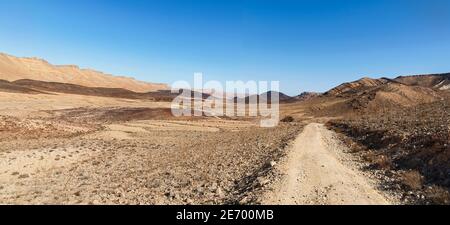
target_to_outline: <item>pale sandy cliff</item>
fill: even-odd
[[[68,83],[91,87],[122,88],[137,92],[146,92],[160,90],[164,90],[169,88],[166,84],[150,83],[139,81],[129,77],[115,76],[88,69],[81,69],[77,66],[71,65],[53,65],[42,59],[36,58],[21,58],[1,53],[0,54],[0,79],[11,81],[22,79],[28,79],[53,82]]]

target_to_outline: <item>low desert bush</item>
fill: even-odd
[[[282,120],[281,118],[281,122],[289,123],[290,122],[294,122],[294,118],[291,116],[285,116]]]
[[[363,159],[370,163],[375,169],[385,170],[389,170],[393,167],[393,163],[391,159],[388,156],[380,154],[377,154],[372,151],[368,151],[363,157]]]
[[[426,196],[429,201],[431,201],[432,204],[438,204],[449,205],[450,203],[450,191],[445,188],[437,186],[432,186],[426,190]]]
[[[410,190],[418,190],[422,189],[423,185],[423,177],[418,171],[413,170],[409,171],[406,171],[400,174],[400,181],[403,186]]]

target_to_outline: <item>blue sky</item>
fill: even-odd
[[[365,76],[375,77],[425,73],[450,72],[450,0],[303,0],[291,1],[209,0],[178,1],[166,0],[125,0],[0,0],[0,51],[17,56],[35,56],[43,58],[54,64],[74,64],[114,74],[131,76],[147,81],[171,83],[177,80],[191,80],[194,72],[202,72],[207,80],[279,80],[282,91],[292,95],[305,91],[324,91],[338,84]]]

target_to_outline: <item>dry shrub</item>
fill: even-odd
[[[422,189],[424,180],[422,175],[417,171],[413,170],[409,171],[407,171],[403,172],[400,176],[400,180],[401,184],[410,190],[418,190]]]
[[[364,146],[357,143],[350,138],[344,135],[340,134],[340,139],[344,145],[348,147],[349,151],[349,152],[354,153],[362,152],[367,150]]]
[[[341,138],[343,144],[348,147],[352,149],[353,149],[354,143],[350,138]]]
[[[432,186],[432,187],[426,190],[426,195],[428,200],[429,199],[430,200],[432,204],[449,205],[450,203],[450,194],[448,190],[442,187],[436,186]]]
[[[369,151],[368,153],[363,156],[363,158],[371,164],[376,169],[385,170],[389,170],[393,167],[393,163],[391,159],[385,155],[383,155],[377,154],[372,151]]]
[[[294,118],[291,116],[285,116],[282,120],[281,118],[281,122],[290,123],[290,122],[294,122]]]

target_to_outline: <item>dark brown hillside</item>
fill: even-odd
[[[17,93],[36,94],[42,93],[42,92],[25,87],[11,83],[11,82],[4,80],[0,80],[0,92],[6,92]]]
[[[126,89],[116,88],[91,87],[87,87],[79,85],[66,83],[50,82],[49,82],[24,79],[11,82],[3,80],[0,80],[0,91],[9,92],[35,94],[44,93],[61,93],[82,95],[117,98],[132,99],[143,99],[157,101],[171,101],[180,93],[173,93],[169,90],[162,90],[153,92],[143,93],[134,92]],[[202,94],[204,99],[210,96],[206,94]],[[194,92],[191,92],[192,97]]]
[[[23,80],[19,80],[11,82],[11,84],[25,88],[43,91],[48,92],[52,92],[72,94],[86,95],[108,97],[127,98],[131,99],[135,99],[142,98],[142,94],[139,94],[125,89],[115,88],[100,88],[87,87],[68,83],[48,82],[32,80],[24,79]]]

